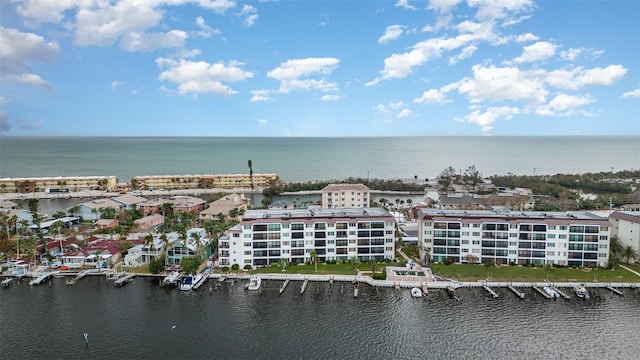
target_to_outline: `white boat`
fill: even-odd
[[[420,288],[416,287],[413,287],[411,290],[411,296],[415,298],[423,297],[423,292]]]
[[[256,275],[252,275],[250,279],[248,286],[247,284],[247,289],[250,290],[259,290],[259,289],[261,285],[261,278]]]
[[[8,277],[1,282],[1,286],[4,287],[9,287],[13,282],[13,278],[9,277]]]
[[[589,293],[584,285],[579,285],[574,287],[574,291],[579,298],[585,299],[589,299]]]
[[[555,299],[556,298],[560,297],[559,293],[550,287],[545,287],[547,286],[543,287],[543,291],[549,295],[550,297]]]
[[[207,280],[207,276],[206,276],[203,274],[198,274],[194,276],[192,290],[196,290],[197,289]]]
[[[178,282],[180,278],[180,272],[178,271],[172,271],[171,273],[166,276],[163,280],[163,285],[177,285]]]
[[[180,290],[183,291],[188,291],[192,290],[194,283],[194,276],[190,275],[186,275],[182,280],[180,286]]]

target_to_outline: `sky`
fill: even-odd
[[[337,1],[134,0],[0,0],[0,134],[4,136],[259,136],[282,137],[415,136],[640,135],[640,0],[573,1],[493,0],[355,0]]]

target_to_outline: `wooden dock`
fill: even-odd
[[[492,289],[485,285],[486,286],[483,286],[486,291],[491,295],[494,297],[492,298],[498,298],[498,294]]]
[[[560,296],[566,300],[570,299],[570,296],[557,288],[558,287],[552,287],[553,290],[557,292]]]
[[[68,285],[72,285],[76,284],[79,280],[85,277],[88,273],[88,271],[86,270],[82,270],[84,271],[79,272],[75,277],[71,279],[66,281],[67,286]]]
[[[534,291],[535,290],[543,296],[548,299],[549,299],[553,298],[543,290],[537,286],[533,286]]]
[[[282,294],[289,283],[290,281],[290,279],[286,279],[282,285],[281,286],[279,290],[279,294]]]
[[[308,282],[309,280],[305,278],[300,291],[300,295],[303,295],[305,291],[308,284]]]
[[[525,295],[525,293],[521,292],[514,287],[510,284],[506,287],[510,290],[515,294],[521,299],[524,299]]]
[[[120,287],[132,281],[135,276],[135,274],[132,274],[128,273],[118,277],[114,282],[114,285]]]
[[[607,289],[614,293],[615,294],[619,295],[620,296],[624,296],[624,295],[621,291],[617,289],[612,287],[613,286],[608,285],[607,287],[606,285],[606,289]]]
[[[359,284],[360,283],[356,281],[354,285],[354,298],[357,298],[358,296]]]
[[[428,297],[428,288],[426,283],[423,283],[421,289],[422,287],[423,295],[423,296]]]
[[[41,274],[38,277],[33,280],[32,279],[29,283],[29,285],[39,285],[55,273],[51,272],[46,272]]]

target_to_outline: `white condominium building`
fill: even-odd
[[[395,218],[390,214],[381,208],[345,209],[337,210],[317,208],[310,209],[276,210],[247,210],[241,222],[230,230],[226,237],[222,237],[219,242],[220,266],[230,266],[237,264],[242,268],[249,264],[253,267],[265,266],[279,262],[281,258],[290,263],[303,263],[310,260],[314,249],[321,263],[329,260],[346,261],[356,257],[361,261],[393,259],[395,250]]]
[[[540,265],[547,264],[574,266],[607,266],[609,253],[610,222],[606,219],[586,212],[528,212],[443,210],[423,208],[418,211],[419,231],[419,242],[422,247],[422,256],[430,257],[434,262],[442,262],[448,258],[454,262],[487,262],[492,261],[498,264]]]
[[[366,208],[370,206],[370,194],[371,190],[366,186],[361,184],[331,184],[322,189],[322,207],[331,209],[340,208]]]

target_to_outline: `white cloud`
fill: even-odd
[[[127,51],[153,51],[157,49],[168,48],[179,48],[183,47],[187,38],[187,33],[180,30],[172,30],[165,33],[157,32],[143,33],[131,32],[124,35],[123,36],[120,42],[120,46]]]
[[[449,65],[453,65],[459,61],[469,58],[475,53],[478,48],[478,47],[474,45],[470,45],[464,48],[463,48],[461,52],[457,55],[449,58]]]
[[[210,26],[206,24],[205,20],[201,16],[197,16],[195,23],[201,30],[197,32],[197,35],[205,38],[209,38],[212,34],[217,35],[221,34],[221,31],[219,29],[215,29]]]
[[[250,100],[250,102],[270,101],[274,99],[270,96],[270,91],[268,90],[263,89],[261,90],[255,90],[251,91],[252,96]]]
[[[307,58],[303,59],[293,59],[280,64],[280,66],[268,72],[266,76],[280,81],[280,85],[279,92],[284,93],[299,90],[307,91],[312,90],[319,90],[324,92],[337,91],[338,89],[337,84],[326,81],[324,78],[318,79],[307,78],[316,75],[325,76],[331,74],[340,62],[340,60],[335,58]]]
[[[515,41],[518,43],[526,42],[535,41],[539,40],[539,37],[535,35],[530,33],[525,33],[527,34],[522,34],[515,37]]]
[[[270,125],[269,121],[268,121],[264,119],[257,119],[258,126],[262,127]]]
[[[223,97],[232,95],[238,93],[226,85],[222,82],[238,82],[253,77],[253,73],[242,69],[243,63],[231,61],[226,64],[224,62],[212,63],[201,61],[176,60],[164,58],[157,58],[156,63],[160,68],[165,70],[160,73],[159,80],[172,82],[177,84],[179,94],[190,94],[211,93],[215,95]]]
[[[455,119],[462,122],[475,124],[481,126],[483,132],[487,132],[493,129],[493,124],[500,119],[508,120],[520,113],[519,108],[505,106],[501,107],[488,107],[484,113],[479,110],[475,110],[462,118]]]
[[[504,100],[519,101],[524,101],[530,104],[539,104],[544,103],[548,92],[544,87],[544,82],[534,73],[529,73],[521,70],[515,67],[500,67],[476,65],[472,67],[474,78],[466,78],[459,82],[458,93],[467,94],[472,103],[480,102],[485,100],[494,101]]]
[[[556,49],[556,45],[549,42],[545,42],[541,41],[525,47],[523,49],[523,53],[521,56],[514,59],[514,62],[518,63],[533,62],[543,60],[552,57],[555,53]]]
[[[421,97],[413,100],[413,103],[424,104],[442,104],[445,100],[445,94],[439,90],[435,89],[431,89],[424,92]]]
[[[628,70],[621,65],[610,65],[605,68],[595,68],[587,70],[583,72],[576,77],[576,81],[579,85],[583,86],[596,85],[610,85],[617,81],[625,75]]]
[[[385,113],[390,112],[384,104],[377,104],[374,108],[374,109],[376,112]]]
[[[585,50],[581,48],[572,48],[568,50],[564,50],[560,52],[560,58],[564,60],[573,61]]]
[[[428,9],[430,9],[434,10],[439,13],[446,13],[450,11],[461,2],[463,1],[461,0],[431,0],[429,3]]]
[[[32,85],[45,88],[51,88],[51,84],[46,81],[36,74],[31,73],[30,64],[36,62],[50,62],[58,54],[59,50],[58,44],[54,42],[48,42],[42,37],[36,34],[21,32],[15,29],[2,27],[0,25],[0,47],[2,50],[2,57],[0,57],[0,67],[2,71],[0,78]]]
[[[640,88],[634,90],[626,92],[620,97],[624,99],[635,98],[640,98]]]
[[[244,18],[243,23],[245,26],[250,27],[254,25],[258,18],[257,9],[251,5],[247,5],[245,4],[242,9],[239,15]]]
[[[386,29],[384,34],[378,39],[378,43],[381,44],[385,44],[389,42],[397,39],[403,34],[405,27],[406,26],[398,25],[391,25],[386,27]]]
[[[539,107],[536,110],[536,114],[543,116],[569,116],[574,114],[580,108],[595,101],[590,95],[578,96],[563,94],[559,94],[552,99],[549,103]],[[582,112],[585,116],[589,113]]]
[[[124,85],[124,82],[119,81],[115,80],[111,82],[111,90],[115,91],[116,90],[123,85]]]
[[[514,24],[524,17],[519,14],[529,12],[533,9],[535,5],[532,0],[467,0],[468,7],[477,7],[478,9],[475,18],[481,20],[487,20],[491,19],[496,20],[500,19],[509,24]]]
[[[416,6],[415,8],[414,6],[409,4],[409,0],[398,0],[396,4],[395,3],[395,7],[401,8],[409,10],[416,10]]]
[[[388,104],[388,107],[392,109],[396,110],[400,109],[406,105],[402,102],[392,102]]]
[[[397,116],[395,117],[400,118],[404,118],[412,115],[412,112],[408,109],[403,109],[395,115]]]
[[[326,101],[336,101],[341,99],[342,98],[340,95],[334,94],[326,94],[321,97],[321,100]]]

